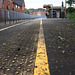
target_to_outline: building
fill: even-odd
[[[61,18],[62,16],[62,12],[61,13],[62,9],[61,6],[53,6],[53,18]],[[50,14],[46,15],[49,19],[50,18],[52,17],[52,8],[49,8],[49,10],[46,10],[46,14],[48,12]],[[63,13],[64,16],[66,15]],[[64,12],[66,11],[63,11]]]
[[[53,18],[61,18],[61,7],[58,6],[54,6],[53,9]],[[50,18],[51,16],[51,8],[50,10]]]
[[[37,8],[39,9],[29,9],[30,14],[33,15],[45,16],[46,16],[46,10],[42,8]]]
[[[24,0],[0,0],[0,8],[3,9],[14,11],[18,12],[25,13],[25,5]]]
[[[0,0],[0,9],[2,5],[2,0]]]

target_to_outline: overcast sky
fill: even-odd
[[[46,4],[53,4],[53,6],[61,6],[61,2],[63,1],[65,4],[65,0],[26,0],[25,1],[26,8],[29,8],[27,9],[32,8],[36,8],[34,9],[39,8],[43,8],[43,5]]]

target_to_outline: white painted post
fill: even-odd
[[[53,4],[52,6],[52,19],[53,17]]]
[[[49,4],[51,5],[51,18],[53,18],[53,4]]]

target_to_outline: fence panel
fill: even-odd
[[[3,22],[5,22],[5,26],[7,21],[8,22],[9,22],[10,25],[12,20],[14,24],[14,21],[16,21],[16,22],[20,20],[28,19],[41,18],[46,18],[46,16],[40,16],[27,14],[13,11],[2,9],[0,9],[0,23]]]

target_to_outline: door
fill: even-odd
[[[60,12],[57,12],[57,18],[60,18]]]
[[[53,18],[56,18],[56,10],[54,10],[53,13]]]

